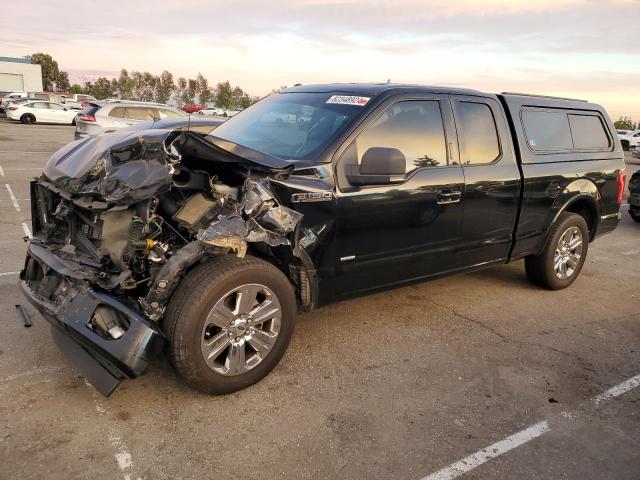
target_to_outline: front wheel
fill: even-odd
[[[630,215],[635,222],[639,222],[640,224],[640,209],[635,209],[637,210],[630,209],[629,212]]]
[[[588,250],[589,238],[589,232],[585,219],[580,215],[569,212],[563,212],[551,228],[546,246],[540,255],[533,255],[525,258],[525,268],[527,276],[532,283],[553,290],[565,288],[572,284],[578,276],[584,264]]]
[[[624,151],[628,151],[630,148],[630,143],[626,140],[622,140],[621,143],[622,147]]]
[[[249,386],[264,378],[277,364],[284,354],[294,331],[296,308],[296,298],[291,284],[285,275],[274,266],[262,260],[252,257],[241,259],[230,255],[217,258],[196,268],[186,275],[172,296],[163,321],[163,329],[168,338],[168,353],[173,364],[189,385],[203,392],[213,394],[227,394]]]

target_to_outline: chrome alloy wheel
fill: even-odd
[[[567,229],[560,237],[554,255],[554,267],[555,275],[560,279],[565,280],[572,276],[579,264],[582,253],[582,249],[583,239],[581,230],[573,225]]]
[[[247,284],[235,288],[223,296],[210,311],[204,324],[201,339],[201,349],[204,360],[210,369],[222,375],[230,376],[243,374],[255,367],[267,356],[274,346],[281,327],[282,309],[278,298],[270,288],[259,284]]]

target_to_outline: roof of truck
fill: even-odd
[[[361,95],[369,95],[374,96],[384,92],[395,91],[399,92],[408,91],[422,91],[434,93],[472,95],[488,95],[479,91],[470,89],[412,84],[392,83],[333,83],[329,84],[320,84],[298,85],[288,88],[279,91],[287,93],[291,92],[312,93],[329,93],[334,92],[349,93]]]

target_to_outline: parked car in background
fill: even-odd
[[[637,170],[632,176],[629,182],[628,187],[630,195],[628,200],[629,206],[629,213],[633,220],[640,223],[640,170]]]
[[[228,117],[232,117],[239,113],[243,109],[226,109],[223,114],[223,116]]]
[[[222,116],[225,116],[225,110],[221,108],[217,107],[208,107],[195,112],[199,115]]]
[[[97,101],[89,104],[85,109],[80,112],[76,125],[75,138],[77,139],[92,135],[96,135],[107,132],[111,132],[140,123],[157,121],[170,118],[188,118],[187,114],[180,110],[162,104],[141,102],[118,101],[112,102],[101,102]]]
[[[179,130],[185,130],[203,133],[209,133],[226,120],[201,117],[190,116],[183,118],[169,118],[157,121],[144,122],[127,127],[122,130],[141,130],[156,129]]]
[[[28,98],[28,92],[9,92],[0,98],[0,111],[5,112],[6,108],[11,101],[19,99],[24,99]]]
[[[85,94],[61,94],[62,103],[63,103],[73,109],[80,110],[84,109],[89,103],[98,101],[95,97]]]
[[[626,152],[630,149],[636,149],[640,144],[640,130],[636,130],[634,131],[630,131],[625,134],[618,134],[618,138],[619,138],[623,148]]]
[[[43,101],[37,100],[32,100],[21,103],[11,103],[7,109],[7,117],[14,120],[20,121],[25,124],[40,123],[69,124],[74,126],[78,112],[56,102]]]
[[[195,113],[205,108],[204,106],[198,105],[184,105],[177,108],[189,114]]]

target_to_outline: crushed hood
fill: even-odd
[[[95,136],[70,143],[53,154],[45,165],[42,174],[59,187],[73,194],[89,194],[111,203],[125,205],[146,199],[170,188],[174,164],[178,162],[181,150],[215,161],[243,164],[256,167],[256,169],[275,174],[289,174],[294,166],[281,159],[263,154],[254,150],[194,132],[151,129],[140,131],[122,131]]]

